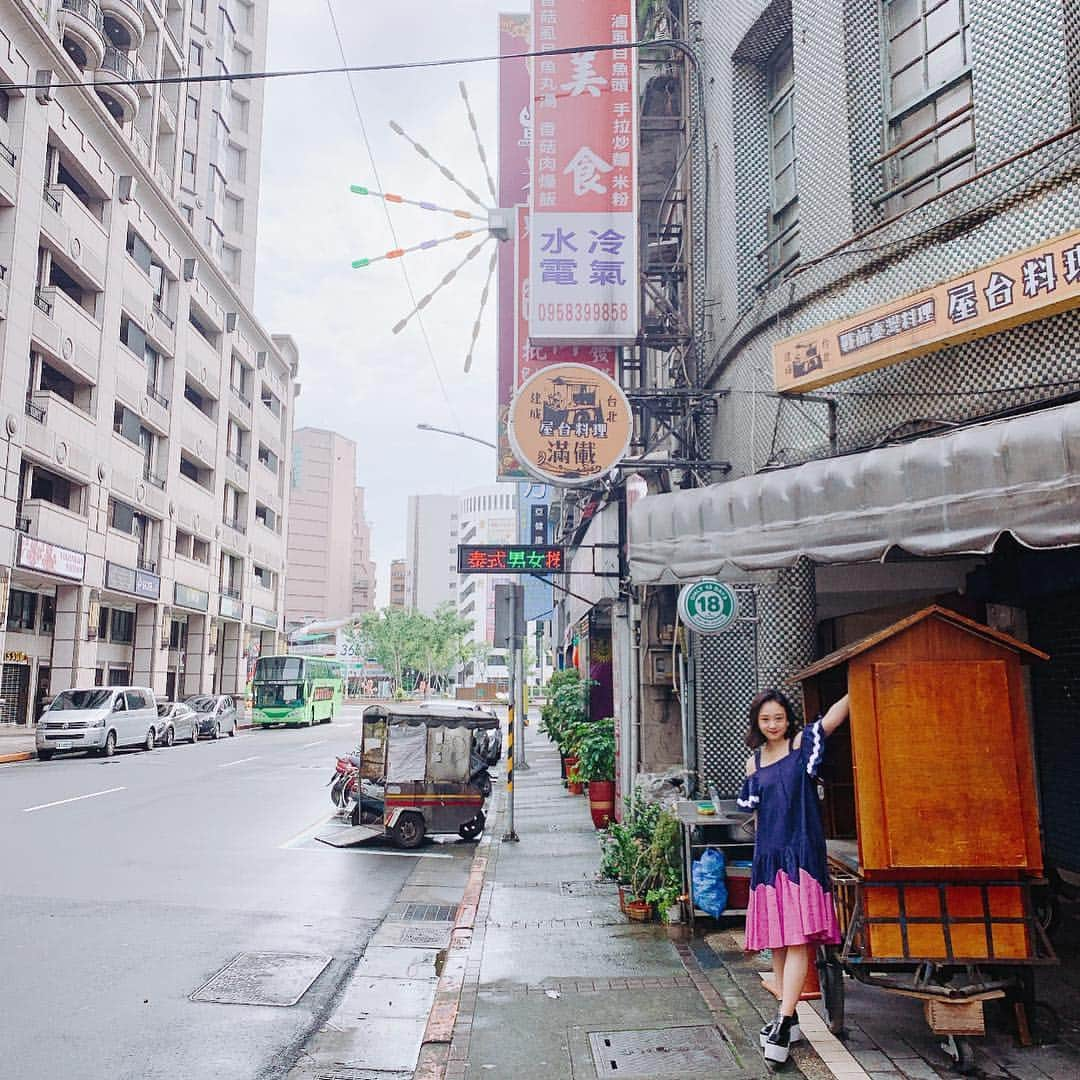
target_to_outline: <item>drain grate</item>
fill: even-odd
[[[714,1026],[692,1026],[677,1028],[588,1033],[597,1076],[649,1077],[653,1080],[681,1080],[688,1077],[738,1076],[745,1072],[733,1054],[727,1035]]]
[[[407,927],[402,930],[399,940],[399,944],[421,947],[428,947],[443,948],[448,944],[450,932],[449,928],[421,927]]]
[[[330,956],[314,954],[260,952],[240,953],[202,986],[189,996],[191,1000],[215,1003],[261,1005],[284,1007],[295,1005],[331,960]]]
[[[584,880],[570,880],[559,882],[561,895],[572,897],[578,897],[612,895],[617,892],[617,885],[612,883]]]
[[[403,921],[449,922],[454,920],[457,908],[453,905],[440,905],[417,903],[407,903],[402,917]]]

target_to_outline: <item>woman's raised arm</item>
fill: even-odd
[[[826,736],[831,735],[849,716],[849,696],[846,694],[829,708],[822,718],[822,730]]]

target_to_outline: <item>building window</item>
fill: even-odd
[[[144,272],[149,275],[152,263],[152,255],[150,247],[135,230],[129,228],[127,234],[126,251]]]
[[[141,359],[145,358],[146,344],[146,334],[142,327],[129,317],[122,314],[120,325],[120,340]]]
[[[196,167],[196,158],[193,152],[185,150],[182,154],[181,168],[182,180],[189,188],[194,188],[194,183]],[[185,207],[185,210],[190,211],[191,207]],[[192,219],[189,216],[189,225]]]
[[[276,455],[267,447],[260,443],[258,450],[258,461],[269,470],[276,475],[278,473],[279,461]]]
[[[110,624],[110,642],[121,644],[131,644],[134,636],[134,612],[117,609],[112,609]]]
[[[272,531],[276,531],[277,527],[277,517],[273,510],[266,506],[257,502],[255,512],[255,518],[257,522]]]
[[[768,263],[769,278],[796,261],[799,254],[800,237],[795,136],[795,89],[792,48],[789,42],[770,58],[767,68],[769,98],[768,113],[770,176],[770,201]]]
[[[36,623],[37,602],[38,598],[36,594],[16,589],[10,589],[7,625],[7,631],[33,631]]]
[[[216,334],[204,323],[199,315],[193,307],[189,307],[189,323],[208,343],[216,348]]]
[[[205,415],[211,418],[214,416],[213,399],[194,386],[189,380],[185,381],[184,397]]]
[[[186,99],[186,115],[188,120],[192,122],[197,122],[199,115],[199,99],[189,94]]]
[[[141,445],[141,434],[142,426],[138,415],[121,404],[117,401],[114,405],[114,415],[113,428],[114,432],[136,445]]]
[[[971,176],[974,170],[974,136],[968,16],[969,0],[885,0],[888,75],[886,85],[889,151],[885,159],[885,196],[893,213],[916,206]]]
[[[41,597],[41,611],[40,632],[43,634],[52,634],[55,627],[55,598],[51,596],[45,595]]]
[[[81,488],[73,484],[66,478],[40,466],[34,466],[30,490],[30,499],[48,502],[54,505],[81,513]]]
[[[203,47],[195,41],[191,41],[189,48],[189,66],[194,69],[201,69],[203,60]]]

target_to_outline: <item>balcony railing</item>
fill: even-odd
[[[224,596],[237,600],[241,599],[241,589],[222,585],[220,588],[220,593]]]
[[[125,53],[113,46],[108,46],[105,50],[104,57],[101,66],[102,70],[110,71],[120,76],[122,80],[129,81],[133,80],[135,76],[135,66],[133,62]]]
[[[166,480],[154,473],[149,465],[145,465],[143,472],[143,479],[162,490],[166,489]]]
[[[163,321],[170,330],[175,329],[175,323],[173,319],[159,307],[156,301],[153,306],[153,310],[155,317]]]
[[[151,573],[156,573],[156,563],[155,561],[139,557],[137,560],[137,565],[138,569]]]
[[[167,410],[169,407],[169,399],[159,393],[153,385],[148,383],[147,388],[147,393],[150,398]]]
[[[0,157],[7,161],[10,166],[14,167],[16,160],[16,156],[13,150],[0,140]]]
[[[230,388],[232,391],[246,407],[250,408],[252,404],[251,398],[247,396],[245,392],[238,387],[230,383]]]
[[[63,10],[71,11],[80,16],[92,25],[103,35],[104,29],[103,17],[97,4],[94,0],[62,0],[60,5]]]
[[[61,203],[59,198],[50,191],[48,185],[43,188],[43,198],[47,205],[57,213],[61,213]]]
[[[248,469],[249,465],[249,461],[242,456],[242,454],[229,450],[226,454],[227,458],[242,469]]]
[[[46,408],[40,406],[35,403],[28,397],[25,403],[25,411],[27,416],[39,423],[43,424],[46,422],[47,412]]]
[[[237,518],[232,518],[227,515],[223,515],[223,524],[239,533],[246,535],[246,523]]]

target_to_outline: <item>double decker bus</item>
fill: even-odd
[[[330,722],[341,710],[345,676],[344,665],[334,660],[288,655],[263,656],[258,660],[252,682],[252,721],[255,726],[287,725],[291,726]]]

